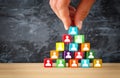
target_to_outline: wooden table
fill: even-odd
[[[120,78],[120,63],[104,63],[102,68],[45,68],[43,67],[43,63],[1,63],[0,66],[0,78]]]

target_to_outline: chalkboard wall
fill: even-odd
[[[0,61],[1,63],[12,62],[16,63],[17,62],[43,62],[43,59],[47,57],[49,58],[50,49],[51,50],[55,49],[55,45],[56,41],[61,41],[61,38],[62,34],[67,33],[67,32],[64,28],[62,23],[57,17],[51,9],[49,5],[49,0],[0,0]],[[104,63],[105,62],[119,62],[120,64],[120,0],[96,0],[96,2],[92,8],[89,14],[85,20],[83,26],[82,30],[79,31],[80,34],[84,34],[86,39],[86,42],[90,42],[91,44],[91,49],[95,51],[95,57],[98,58],[102,58]],[[70,0],[72,1],[71,5],[75,6],[78,4],[79,0]]]

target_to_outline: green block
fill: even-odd
[[[85,42],[85,38],[84,35],[75,35],[74,38],[74,42],[77,43],[84,43]]]
[[[91,51],[86,52],[86,58],[89,59],[94,59],[95,57],[94,51],[90,50]]]
[[[56,67],[61,68],[67,67],[66,66],[66,64],[65,59],[57,59],[56,62]]]

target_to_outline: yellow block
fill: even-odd
[[[56,42],[56,51],[64,51],[64,43],[62,42]]]

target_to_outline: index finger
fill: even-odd
[[[60,16],[60,18],[62,21],[66,30],[68,30],[68,29],[71,24],[71,20],[70,16],[69,9],[70,0],[58,0],[57,5],[57,10]]]

